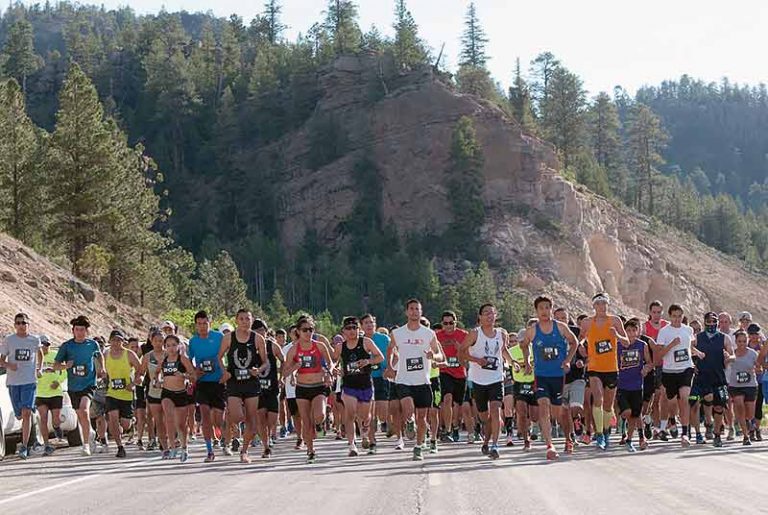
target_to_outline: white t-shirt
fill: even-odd
[[[678,372],[693,367],[693,363],[691,353],[691,343],[694,337],[692,328],[686,325],[681,325],[678,329],[669,324],[660,330],[657,339],[657,344],[666,346],[672,342],[675,338],[679,338],[680,342],[678,343],[665,354],[663,358],[663,371]]]
[[[396,384],[412,386],[430,384],[431,360],[427,359],[426,352],[430,350],[432,340],[436,338],[434,331],[421,325],[418,330],[412,331],[405,325],[395,329],[392,333],[396,343],[398,355]]]
[[[504,363],[502,355],[503,338],[501,330],[496,328],[492,337],[486,336],[480,327],[474,329],[477,333],[477,339],[475,344],[469,348],[469,354],[475,358],[485,358],[487,362],[484,368],[474,362],[469,362],[468,380],[474,384],[485,385],[489,385],[503,381],[504,377]]]
[[[287,399],[296,399],[296,386],[293,384],[291,384],[291,376],[285,378],[285,394]],[[295,343],[294,342],[288,342],[283,348],[283,352],[286,357]],[[295,378],[295,372],[294,375]]]

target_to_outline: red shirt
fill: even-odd
[[[468,333],[466,331],[457,328],[449,336],[444,329],[436,331],[436,336],[442,347],[448,365],[440,368],[440,373],[449,375],[457,379],[464,379],[467,377],[465,368],[459,363],[458,356],[458,345],[464,341]]]
[[[301,364],[301,366],[296,373],[301,374],[323,373],[322,359],[322,355],[316,342],[313,340],[310,348],[306,350],[302,349],[301,344],[296,341],[296,351],[294,361]]]
[[[658,328],[654,327],[649,320],[645,322],[645,327],[644,334],[651,338],[655,341],[658,336],[659,330],[669,324],[669,322],[661,318]]]

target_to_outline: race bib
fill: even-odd
[[[174,364],[167,364],[163,366],[162,373],[169,376],[175,375],[178,371],[178,367]]]
[[[736,377],[736,382],[740,384],[744,384],[749,383],[751,379],[751,375],[749,372],[741,371],[742,372],[737,372]]]
[[[622,353],[621,360],[621,369],[633,368],[638,366],[640,361],[640,352],[636,349],[631,350],[626,350]]]
[[[422,357],[418,357],[414,358],[406,358],[406,371],[415,371],[424,370],[424,361]]]
[[[32,354],[30,349],[16,349],[15,352],[15,360],[18,361],[29,361],[31,360],[31,356]]]
[[[559,355],[559,349],[556,347],[545,347],[542,349],[543,359],[546,361],[552,361],[558,359]]]
[[[674,351],[674,361],[677,363],[685,362],[689,361],[689,354],[688,349],[680,349]]]
[[[596,350],[597,354],[602,354],[606,353],[611,352],[613,348],[611,340],[604,340],[596,342]]]
[[[359,374],[362,372],[361,371],[356,360],[355,362],[353,362],[347,363],[346,369],[346,373],[349,374]]]
[[[111,379],[110,382],[111,389],[116,390],[122,390],[126,389],[126,382],[124,378],[117,378],[115,379]]]
[[[510,382],[513,380],[513,377],[511,368],[506,368],[505,371],[505,381]]]
[[[86,365],[75,365],[72,369],[72,373],[74,376],[81,377],[86,377],[87,375],[87,369]]]
[[[461,366],[458,357],[448,357],[447,360],[447,364],[448,368],[458,368]]]
[[[523,395],[529,395],[533,394],[533,384],[531,383],[520,383],[520,394]]]
[[[214,364],[213,360],[207,359],[209,360],[203,360],[201,363],[201,370],[205,373],[210,373],[214,371]]]
[[[301,368],[315,368],[316,366],[316,356],[312,355],[304,355],[302,356],[301,357]]]
[[[237,380],[245,380],[250,378],[251,376],[250,369],[235,369],[234,371],[234,375]]]
[[[718,386],[716,390],[719,398],[720,398],[722,402],[727,402],[729,399],[729,394],[726,386]]]
[[[486,362],[485,366],[482,367],[482,369],[487,370],[497,370],[498,366],[498,358],[496,357],[492,357],[486,356],[488,357],[485,357]]]
[[[260,378],[260,384],[261,388],[267,390],[271,388],[271,380],[269,379]]]

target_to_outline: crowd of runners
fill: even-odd
[[[15,332],[0,342],[0,367],[5,368],[15,415],[23,421],[19,458],[56,452],[48,430],[40,431],[43,441],[38,443],[31,426],[35,409],[41,428],[52,427],[53,439],[63,439],[58,417],[66,394],[77,414],[83,455],[111,452],[124,459],[129,442],[138,452],[159,451],[164,459],[190,460],[189,439],[204,439],[206,462],[238,454],[240,462],[251,463],[250,449],[260,448],[261,459],[269,459],[281,439],[291,443],[279,446],[280,452],[305,452],[308,464],[317,460],[315,441],[322,436],[347,441],[349,457],[376,453],[385,439],[399,452],[412,442],[412,460],[421,460],[444,444],[477,443],[483,456],[498,460],[501,447],[521,446],[526,453],[538,439],[550,461],[560,457],[554,438],[563,438],[562,453],[591,446],[600,452],[619,444],[631,453],[647,449],[651,442],[678,439],[681,446],[712,444],[715,448],[739,437],[745,447],[761,440],[762,406],[768,392],[768,349],[762,329],[746,311],[738,314],[735,324],[728,313],[708,312],[698,321],[679,306],[652,302],[644,320],[611,314],[609,295],[601,292],[592,299],[594,312],[575,317],[543,295],[533,301],[536,316],[523,328],[511,332],[497,325],[497,308],[490,302],[479,307],[475,326],[461,330],[456,314],[446,310],[434,325],[422,315],[422,304],[414,298],[405,303],[406,324],[388,329],[377,326],[374,314],[344,317],[338,335],[320,335],[311,316],[300,316],[290,328],[274,330],[247,310],[237,312],[235,326],[223,324],[215,331],[205,310],[195,314],[193,337],[184,339],[170,320],[150,329],[145,341],[113,329],[107,339],[90,336],[91,324],[85,315],[71,320],[72,338],[53,350],[47,336],[33,334],[28,315],[20,313],[14,317]]]

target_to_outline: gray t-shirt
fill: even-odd
[[[731,363],[727,373],[728,386],[737,388],[746,387],[756,387],[757,383],[754,371],[758,356],[757,351],[747,347],[746,352],[742,357],[737,355],[735,360]]]
[[[36,374],[37,364],[37,353],[40,347],[40,340],[38,336],[30,335],[22,338],[14,334],[9,334],[0,345],[0,354],[6,356],[6,362],[17,364],[17,370],[6,369],[7,373],[7,385],[19,385],[36,384],[37,380]]]

